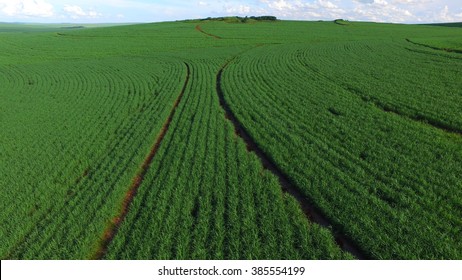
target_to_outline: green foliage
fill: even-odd
[[[336,19],[335,21],[334,19],[334,23],[338,24],[339,25],[350,25],[350,22],[347,20],[340,19]]]
[[[437,259],[441,258],[460,259],[462,250],[462,226],[460,222],[462,197],[462,117],[460,107],[462,100],[462,62],[460,54],[449,55],[400,40],[381,41],[359,40],[354,42],[331,42],[327,43],[260,46],[245,53],[237,59],[224,71],[223,78],[226,97],[235,113],[251,135],[263,149],[342,231],[358,243],[362,249],[378,259]]]
[[[0,254],[1,258],[38,259],[83,259],[92,256],[106,228],[120,211],[123,199],[162,128],[186,80],[185,62],[191,69],[189,84],[166,134],[127,215],[109,248],[106,258],[139,259],[331,259],[352,258],[338,248],[330,231],[308,222],[294,198],[283,193],[277,179],[264,169],[254,154],[247,152],[245,145],[225,118],[217,98],[216,79],[220,67],[235,58],[223,71],[222,85],[232,110],[257,143],[334,224],[334,230],[346,235],[373,258],[461,258],[462,155],[460,134],[447,132],[461,130],[461,55],[437,49],[458,47],[461,29],[432,26],[355,23],[347,28],[328,22],[270,22],[247,18],[257,24],[228,24],[224,21],[200,21],[202,29],[223,39],[205,36],[196,29],[197,22],[180,22],[94,28],[63,28],[59,26],[43,26],[39,28],[0,26],[0,115],[0,223]]]
[[[236,23],[241,23],[260,22],[268,22],[277,21],[277,17],[273,16],[253,16],[247,17],[231,16],[229,17],[209,17],[202,19],[187,20],[182,22],[215,22]]]
[[[308,224],[306,218],[291,197],[282,194],[278,181],[263,168],[254,155],[247,152],[242,140],[236,137],[232,127],[218,106],[218,99],[215,90],[215,76],[219,66],[219,61],[209,60],[207,64],[192,64],[191,82],[172,124],[173,132],[168,134],[133,204],[132,209],[110,248],[107,258],[112,259],[317,259],[334,259],[346,257],[335,244],[329,231]]]
[[[452,27],[462,27],[462,22],[454,22],[450,23],[440,23],[430,24],[428,25],[435,26]]]
[[[177,60],[158,58],[119,58],[110,59],[44,62],[5,68],[0,70],[7,79],[0,94],[7,105],[2,111],[5,121],[1,136],[3,155],[0,169],[2,174],[2,206],[13,211],[2,212],[2,224],[8,231],[1,234],[2,243],[1,255],[13,258],[85,258],[88,250],[99,237],[101,229],[109,217],[113,216],[136,170],[138,163],[142,161],[152,141],[167,115],[169,108],[164,104],[171,104],[179,90],[179,81],[184,72]]]

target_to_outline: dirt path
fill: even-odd
[[[415,45],[424,47],[429,48],[434,50],[443,51],[447,52],[454,53],[462,54],[462,51],[460,50],[453,49],[447,48],[440,48],[432,46],[426,44],[418,43],[414,42],[409,39],[404,39],[408,42]]]
[[[393,114],[405,119],[417,122],[441,131],[451,134],[455,136],[462,136],[462,130],[452,127],[442,122],[441,122],[427,118],[424,116],[417,116],[407,115],[402,113],[398,110],[392,108],[381,104],[382,103],[372,101],[372,103],[375,107],[387,113]],[[371,102],[369,99],[366,103],[367,102]]]
[[[129,211],[129,208],[135,197],[138,189],[143,181],[146,174],[159,148],[161,143],[167,132],[176,110],[186,90],[190,77],[190,66],[185,63],[187,70],[187,76],[183,87],[179,95],[175,101],[169,115],[162,128],[155,140],[155,142],[152,147],[149,154],[148,154],[140,167],[138,172],[133,179],[132,183],[126,193],[119,212],[111,221],[104,231],[96,251],[91,255],[91,259],[102,259],[106,253],[109,245],[115,236],[119,228]]]
[[[196,25],[195,29],[200,32],[208,36],[212,37],[216,39],[222,39],[222,37],[209,33],[205,32],[200,25]]]
[[[361,90],[349,86],[341,85],[345,90],[361,98],[363,102],[372,104],[378,109],[386,113],[392,114],[407,120],[411,121],[418,122],[424,125],[441,131],[458,137],[462,136],[462,130],[455,127],[448,125],[443,122],[437,120],[433,120],[422,115],[416,115],[406,114],[401,112],[397,109],[387,105],[381,102],[377,99],[366,96]]]
[[[369,259],[349,238],[337,231],[335,226],[317,209],[312,204],[302,192],[292,184],[290,180],[268,156],[260,149],[256,143],[250,136],[237,119],[226,102],[221,85],[221,81],[223,72],[226,68],[238,56],[236,56],[224,65],[219,71],[216,78],[216,89],[221,107],[225,110],[225,118],[229,120],[233,125],[235,130],[236,135],[242,138],[246,144],[248,150],[254,152],[260,160],[265,168],[278,178],[284,192],[288,193],[297,200],[306,216],[310,221],[329,229],[333,229],[333,232],[336,242],[343,250],[348,252],[358,259]]]

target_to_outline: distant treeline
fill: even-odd
[[[213,17],[215,18],[209,17],[197,20],[200,21],[221,21],[231,23],[245,23],[255,21],[278,21],[277,17],[273,16],[253,16],[247,17],[249,16],[244,17],[234,16],[232,17]],[[192,21],[197,21],[195,20],[189,20]]]
[[[71,26],[67,27],[61,27],[61,29],[81,29],[86,27],[83,26]]]
[[[462,22],[455,22],[451,23],[441,23],[425,24],[426,25],[436,26],[453,27],[457,27],[461,28],[462,26]]]
[[[338,19],[334,20],[334,23],[341,25],[348,25],[350,24],[348,20],[341,19]]]

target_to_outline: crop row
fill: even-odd
[[[388,111],[393,111],[417,120],[425,121],[439,128],[454,131],[462,132],[462,116],[458,106],[460,102],[460,90],[462,86],[462,80],[458,78],[461,74],[462,62],[462,56],[431,52],[419,53],[426,48],[418,47],[403,40],[395,43],[383,42],[369,42],[365,44],[333,44],[300,50],[298,54],[303,58],[299,61],[312,70],[322,74],[333,82],[358,95],[366,101],[371,102]],[[346,48],[342,52],[341,48]],[[320,55],[324,59],[319,59]]]
[[[109,248],[106,258],[113,259],[296,259],[343,258],[348,257],[336,245],[330,232],[308,222],[294,199],[282,193],[278,180],[265,170],[254,154],[247,152],[244,142],[235,135],[231,123],[226,120],[215,91],[216,75],[221,60],[209,60],[205,63],[191,60],[191,81],[165,138],[135,198],[130,211]]]
[[[334,224],[336,228],[349,236],[372,258],[460,258],[462,201],[461,184],[462,165],[460,137],[413,119],[400,111],[390,113],[351,90],[347,86],[362,88],[364,93],[383,102],[388,102],[410,114],[418,108],[425,108],[425,101],[439,98],[449,100],[460,80],[453,80],[455,68],[447,61],[448,69],[427,64],[429,58],[406,50],[402,44],[357,43],[300,44],[259,47],[244,54],[228,67],[223,74],[225,97],[235,115],[255,141]],[[423,112],[429,116],[457,125],[458,105],[441,102]],[[394,58],[404,53],[404,60],[414,61],[404,68]],[[439,89],[433,92],[421,91],[425,87],[434,88],[435,82]],[[426,73],[438,77],[437,81],[432,77],[415,75],[410,73]],[[387,87],[395,84],[397,79],[400,84],[393,92]],[[359,53],[366,57],[363,62]]]
[[[3,226],[1,255],[10,258],[86,258],[97,242],[102,229],[118,209],[125,191],[139,164],[147,153],[152,140],[160,129],[179,91],[185,70],[183,65],[173,60],[157,59],[114,59],[101,60],[97,65],[92,61],[76,61],[57,63],[41,63],[18,68],[11,77],[15,78],[7,88],[5,95],[11,107],[6,110],[5,115],[8,121],[3,134],[6,158],[2,166],[2,185],[8,186],[2,194],[2,210],[1,221]]]
[[[58,33],[0,34],[0,129],[0,257],[24,259],[90,259],[100,248],[102,235],[120,213],[133,180],[142,179],[137,193],[107,249],[106,259],[334,259],[351,257],[336,245],[331,232],[307,221],[295,199],[283,192],[277,179],[263,167],[256,155],[248,151],[219,105],[216,88],[218,82],[234,114],[261,149],[333,224],[334,230],[348,236],[368,257],[380,259],[413,258],[462,258],[462,150],[460,97],[462,60],[460,54],[436,50],[406,41],[431,42],[445,38],[456,44],[457,29],[418,26],[353,23],[343,26],[325,22],[283,22],[246,25],[207,22],[200,27],[224,40],[206,37],[195,29],[196,23],[164,23],[81,30],[63,30]],[[185,83],[186,90],[162,141],[145,175],[139,178],[140,169]],[[185,61],[191,69],[187,80]],[[239,53],[238,57],[230,63],[225,62]]]

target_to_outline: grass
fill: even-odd
[[[105,231],[121,213],[126,195],[187,80],[184,95],[123,219],[109,242],[104,259],[352,259],[334,240],[334,234],[346,235],[367,257],[381,259],[461,259],[461,196],[462,179],[461,120],[461,54],[447,51],[460,49],[460,29],[441,26],[389,24],[279,21],[242,24],[212,21],[191,22],[187,21],[92,28],[78,28],[74,25],[33,26],[0,24],[0,92],[0,175],[0,222],[0,255],[2,259],[90,259],[100,248]],[[220,68],[222,72],[221,86],[227,103],[243,127],[264,152],[319,211],[329,218],[333,228],[324,228],[308,220],[295,199],[283,192],[277,178],[265,169],[256,155],[247,151],[245,143],[235,132],[219,103],[216,87]],[[205,33],[196,30],[197,23]]]

